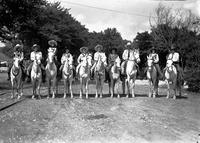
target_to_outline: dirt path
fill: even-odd
[[[55,99],[30,100],[29,98],[0,112],[0,142],[21,143],[77,143],[81,142],[90,143],[144,143],[154,142],[181,143],[196,143],[198,135],[200,132],[200,96],[192,93],[184,93],[184,98],[174,100],[165,98],[165,89],[161,88],[159,97],[155,99],[146,97],[147,86],[138,82],[136,89],[137,97],[135,98],[118,98],[111,99],[106,95],[106,97],[101,99],[94,99],[94,85],[90,85],[90,99],[78,99],[78,86],[73,87],[74,91],[76,94],[74,99],[62,99],[62,94],[61,94]],[[2,103],[9,100],[9,94],[7,93],[0,96]],[[25,94],[27,97],[31,94],[29,86],[25,90]],[[46,90],[43,86],[42,95],[46,95]],[[107,92],[107,86],[105,83],[105,95]],[[59,92],[62,93],[62,85],[59,88]]]

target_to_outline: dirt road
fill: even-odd
[[[127,98],[123,97],[119,99],[115,97],[112,99],[108,97],[108,88],[106,83],[104,89],[105,93],[105,97],[101,99],[94,99],[94,85],[90,85],[90,99],[78,99],[78,86],[74,86],[75,98],[73,99],[62,99],[62,84],[59,88],[59,94],[56,99],[49,99],[33,100],[28,98],[31,94],[31,89],[29,85],[25,85],[25,93],[26,99],[19,103],[0,111],[0,143],[59,143],[140,143],[160,143],[196,143],[200,132],[200,96],[192,93],[184,92],[184,97],[176,100],[170,99],[166,99],[165,87],[163,85],[160,91],[160,96],[155,99],[147,97],[147,86],[144,81],[137,81],[136,92],[137,94],[135,98]],[[9,89],[1,90],[0,101],[1,106],[10,101],[9,96],[10,96]],[[42,93],[45,98],[46,92],[45,87],[42,88]]]

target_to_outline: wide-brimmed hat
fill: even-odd
[[[131,42],[129,42],[125,44],[126,49],[127,47],[131,47]]]
[[[81,54],[83,51],[84,50],[88,51],[88,47],[81,47],[80,50]]]
[[[95,51],[97,51],[100,47],[101,52],[103,50],[103,46],[99,44],[96,46],[95,47]]]
[[[23,47],[22,45],[18,44],[16,44],[14,48],[14,51],[22,51]]]
[[[57,46],[57,42],[54,40],[50,40],[49,39],[48,44],[53,47],[56,46]]]
[[[37,44],[33,44],[32,49],[34,50],[35,49],[39,49],[41,47]]]

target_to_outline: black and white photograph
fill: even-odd
[[[0,0],[0,143],[200,143],[200,0]]]

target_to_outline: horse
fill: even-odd
[[[20,99],[21,96],[23,96],[23,88],[22,73],[22,67],[20,65],[20,59],[18,58],[14,58],[13,66],[11,67],[10,78],[11,78],[12,92],[11,99],[13,99],[15,95],[15,87],[16,89],[16,95],[18,96],[17,99]]]
[[[90,66],[89,61],[91,64],[91,59],[87,58],[89,57],[84,57],[78,72],[79,77],[80,81],[80,98],[82,98],[83,92],[83,88],[85,85],[85,89],[86,99],[88,98],[88,93],[89,89],[88,88],[88,84],[90,76]]]
[[[169,60],[167,60],[166,68],[164,69],[165,71],[164,73],[165,79],[167,86],[167,94],[166,98],[169,98],[170,96],[170,87],[172,88],[174,92],[173,99],[176,99],[176,92],[179,91],[179,95],[181,96],[181,81],[178,77],[178,72],[176,68],[173,64],[173,62],[170,58]]]
[[[31,78],[33,89],[33,93],[32,98],[33,100],[36,94],[37,96],[37,92],[39,97],[41,100],[40,90],[42,79],[42,71],[40,67],[41,61],[40,59],[36,59],[33,61],[33,65],[31,71]]]
[[[46,69],[45,67],[46,75],[46,79],[48,87],[48,94],[47,98],[49,98],[51,90],[51,84],[52,86],[52,98],[55,98],[55,93],[57,93],[57,69],[54,59],[54,53],[50,52],[49,51],[48,55]]]
[[[96,83],[96,93],[95,98],[98,98],[98,92],[100,92],[100,98],[102,98],[102,96],[103,92],[102,94],[103,87],[105,76],[105,67],[101,57],[99,56],[95,67],[94,70],[94,75]]]
[[[126,67],[126,75],[127,77],[125,81],[127,86],[127,96],[126,96],[128,99],[130,92],[131,89],[131,93],[132,97],[135,97],[135,93],[134,89],[135,87],[135,83],[137,72],[137,65],[138,67],[137,63],[140,62],[139,53],[139,52],[137,49],[135,52],[134,59],[132,60],[128,59]]]
[[[67,90],[70,92],[71,96],[72,99],[73,97],[72,87],[73,77],[73,72],[71,68],[70,70],[70,61],[68,60],[66,60],[64,64],[63,71],[62,69],[62,74],[64,85],[64,94],[63,98],[66,98],[66,94]]]
[[[147,57],[147,73],[146,71],[148,81],[149,83],[149,96],[150,98],[153,94],[153,98],[157,97],[155,96],[158,95],[158,86],[159,82],[158,73],[156,68],[153,64],[153,59],[148,56]]]
[[[110,80],[109,83],[109,89],[111,94],[111,98],[113,98],[115,86],[116,84],[117,92],[117,97],[120,98],[119,90],[120,76],[120,61],[119,56],[115,61],[113,65],[112,65],[110,70],[109,73]]]

